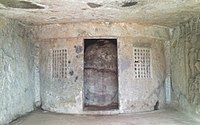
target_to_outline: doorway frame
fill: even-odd
[[[119,81],[119,38],[114,36],[95,36],[91,37],[86,37],[82,38],[83,51],[84,50],[85,50],[85,40],[90,39],[95,39],[99,40],[104,39],[115,39],[116,41],[117,61],[117,90],[118,94],[117,95],[117,99],[118,105],[116,109],[106,110],[94,110],[97,111],[107,111],[120,110],[120,103],[119,88],[119,84],[120,86]],[[85,85],[84,81],[85,77],[84,79],[84,71],[85,67],[84,63],[85,59],[84,61],[85,57],[85,51],[83,53],[83,78],[82,93],[82,111],[94,111],[92,110],[85,110],[85,90],[84,83]]]

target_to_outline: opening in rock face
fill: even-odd
[[[97,8],[103,6],[101,4],[93,3],[87,3],[88,6],[92,8]]]
[[[0,0],[0,3],[4,5],[6,7],[16,8],[25,9],[44,9],[44,7],[37,5],[31,2],[25,1],[10,0]]]
[[[139,2],[134,1],[132,2],[124,2],[122,6],[120,7],[130,7],[135,5]]]
[[[85,106],[85,110],[102,110],[117,109],[118,107],[118,82],[117,75],[118,77],[117,66],[117,43],[116,39],[85,39],[84,68],[84,90],[85,98],[84,102]]]

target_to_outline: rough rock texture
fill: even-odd
[[[172,84],[173,98],[174,104],[180,108],[185,110],[190,113],[200,115],[200,80],[199,82],[200,74],[200,43],[200,19],[198,16],[197,18],[193,18],[190,20],[181,24],[172,30],[173,36],[172,34],[171,51],[171,60],[172,80]]]
[[[32,55],[33,49],[33,44],[29,41],[33,38],[31,37],[32,33],[25,29],[27,28],[23,24],[15,20],[12,20],[1,17],[0,20],[0,76],[0,123],[1,125],[5,124],[18,117],[28,112],[32,111],[34,107],[34,103],[35,99],[33,95],[34,95],[34,78],[33,80],[34,73],[34,69],[33,67],[34,63]]]
[[[85,105],[105,106],[110,105],[113,103],[118,103],[118,92],[117,63],[117,47],[115,44],[108,40],[99,40],[94,43],[86,48],[84,59],[84,88],[85,102],[84,100]]]
[[[165,101],[164,91],[165,69],[164,40],[161,39],[169,39],[169,29],[162,27],[158,27],[138,25],[133,23],[123,23],[101,22],[83,22],[79,23],[55,24],[50,25],[36,26],[34,31],[37,31],[37,35],[41,42],[40,47],[40,74],[41,88],[42,108],[46,110],[57,112],[83,114],[88,112],[83,112],[84,96],[83,88],[84,84],[83,74],[84,64],[84,39],[105,38],[117,39],[118,59],[118,85],[119,110],[112,112],[119,113],[132,112],[149,111],[154,110],[155,106],[161,109]],[[139,80],[133,79],[133,47],[146,47],[151,49],[152,59],[152,78]],[[67,78],[63,79],[53,79],[51,76],[51,64],[52,60],[51,53],[55,49],[67,49]],[[104,112],[96,112],[100,114]]]
[[[44,8],[45,9],[18,9],[10,7],[6,7],[5,1],[10,4],[16,6],[16,0],[0,0],[0,13],[8,17],[16,18],[25,21],[37,24],[49,24],[64,23],[69,22],[67,23],[76,22],[88,22],[96,20],[107,21],[109,20],[115,22],[132,22],[141,24],[146,25],[156,25],[172,27],[172,28],[181,22],[185,21],[196,15],[199,15],[200,9],[200,0],[52,0],[25,0]],[[130,3],[134,3],[137,2],[135,5],[127,7]]]
[[[57,38],[72,38],[76,37],[81,38],[92,38],[99,37],[106,38],[129,37],[134,37],[141,36],[153,38],[168,40],[170,39],[170,33],[169,28],[161,26],[151,25],[141,25],[136,23],[128,22],[119,22],[107,21],[103,21],[95,20],[97,21],[83,22],[72,22],[68,23],[39,25],[40,26],[35,25],[34,31],[37,37],[42,39]]]

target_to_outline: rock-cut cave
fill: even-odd
[[[147,125],[151,124],[156,125],[200,125],[200,115],[200,1],[196,0],[87,0],[0,0],[0,115],[0,125],[91,125]]]

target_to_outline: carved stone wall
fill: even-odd
[[[85,22],[75,23],[57,24],[59,25],[52,24],[41,26],[36,26],[34,30],[41,41],[40,48],[40,77],[41,91],[42,108],[49,111],[66,113],[81,114],[86,114],[91,112],[83,110],[84,104],[84,93],[85,95],[84,86],[84,57],[85,55],[83,50],[85,49],[84,42],[85,39],[117,39],[117,46],[118,90],[118,110],[100,111],[91,111],[94,113],[100,114],[124,113],[132,112],[151,111],[155,109],[159,109],[163,107],[165,102],[164,88],[165,72],[166,67],[164,51],[164,39],[169,39],[169,29],[165,27],[147,26],[131,23],[110,22],[108,23],[98,21],[96,22]],[[63,79],[52,79],[48,64],[51,60],[51,50],[67,48],[67,78]],[[140,60],[135,60],[134,52],[134,48],[140,48],[149,49],[151,54],[151,62],[147,61],[147,57],[139,55]],[[102,62],[100,60],[99,62],[98,67],[90,67],[96,69],[109,69],[109,72],[98,72],[96,77],[103,78],[99,75],[107,76],[115,72],[115,67],[112,65],[107,65],[99,66]],[[134,78],[135,68],[134,60],[140,69],[136,70],[152,76],[138,78]],[[151,74],[146,72],[141,66],[143,64],[150,67]],[[106,99],[106,103],[99,103],[104,106],[112,99]],[[110,77],[110,81],[114,81],[114,75]],[[95,66],[95,64],[86,66]],[[95,72],[97,70],[89,70]],[[115,93],[115,89],[111,92]],[[104,58],[103,56],[97,59]],[[147,63],[142,63],[146,60]]]
[[[188,60],[189,74],[188,72],[189,77],[188,82],[189,83],[188,90],[188,95],[189,103],[191,103],[195,105],[199,105],[200,103],[200,60],[199,56],[200,52],[200,35],[196,35],[192,36],[191,40],[186,43],[186,45],[188,52],[187,51]]]
[[[34,109],[35,95],[34,97],[35,92],[35,88],[34,81],[35,76],[34,69],[35,71],[34,57],[33,59],[34,53],[34,44],[30,41],[34,41],[32,34],[27,26],[15,20],[8,19],[1,17],[0,18],[0,73],[0,124],[2,125],[6,124],[15,119],[33,110]]]
[[[78,113],[82,111],[82,103],[83,75],[83,49],[82,45],[81,40],[77,38],[78,39],[53,39],[43,40],[40,44],[40,70],[41,94],[42,108],[45,110],[60,112],[74,113]]]
[[[171,58],[172,80],[173,100],[174,104],[179,107],[185,109],[189,112],[193,114],[199,114],[200,116],[200,18],[194,18],[176,27],[173,31],[173,39],[171,43],[171,54]]]

